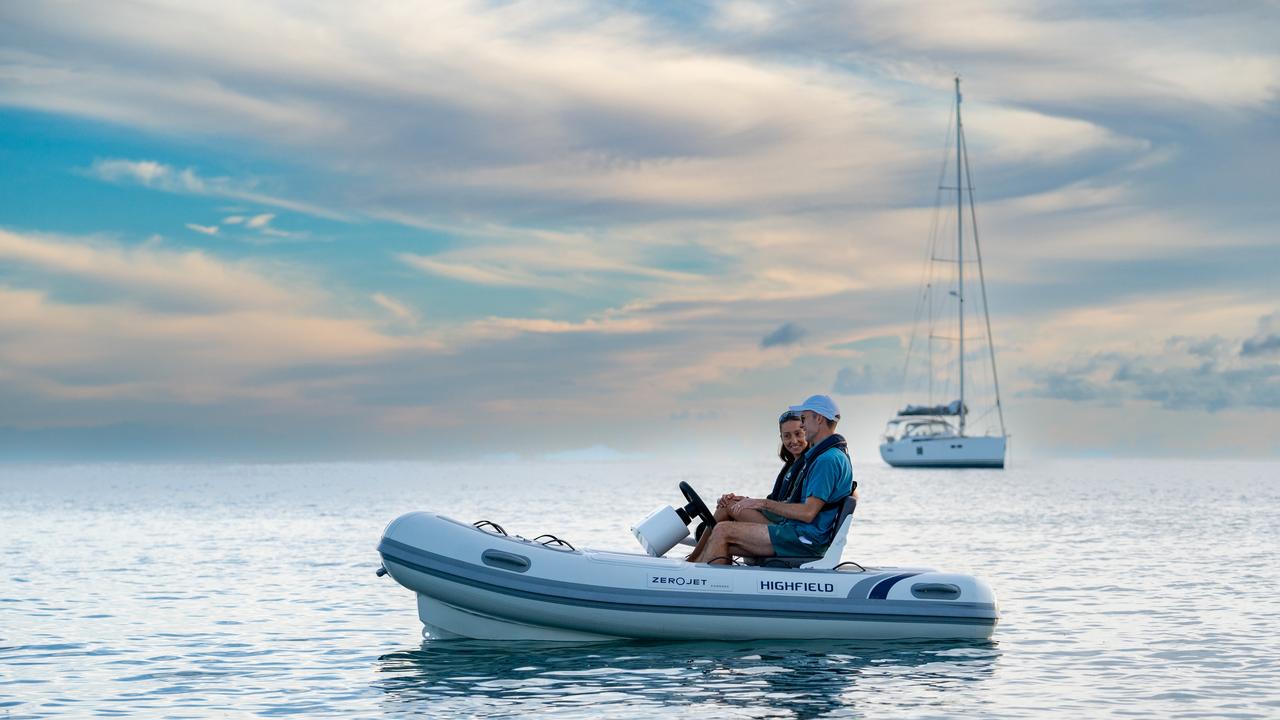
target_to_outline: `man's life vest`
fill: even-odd
[[[805,501],[804,492],[804,484],[813,463],[818,457],[834,448],[848,455],[846,440],[840,434],[833,434],[790,464],[785,465],[775,481],[773,490],[768,497],[775,501],[789,503],[801,503]],[[841,507],[848,495],[843,496],[824,504],[819,514]],[[851,482],[851,494],[857,487],[857,482]]]

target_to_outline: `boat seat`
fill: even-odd
[[[852,515],[856,507],[857,499],[853,494],[845,498],[835,519],[835,530],[831,543],[823,556],[783,557],[779,556],[761,557],[742,557],[745,564],[765,567],[777,567],[827,569],[834,568],[839,562],[846,544],[848,531],[852,520]],[[856,482],[853,486],[856,491]]]

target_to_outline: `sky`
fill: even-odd
[[[882,426],[909,397],[901,384],[952,109],[954,76],[959,77],[1011,461],[1059,456],[1280,457],[1280,192],[1280,5],[1275,2],[381,2],[82,2],[0,3],[0,458],[12,460],[270,460],[767,456],[776,452],[776,414],[814,392],[835,397],[855,459],[873,463]]]

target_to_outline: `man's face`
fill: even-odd
[[[811,439],[818,435],[820,431],[826,428],[826,420],[822,416],[815,412],[808,410],[804,410],[801,414],[802,427],[805,433],[806,437]]]

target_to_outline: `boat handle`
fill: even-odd
[[[492,567],[522,573],[527,571],[530,567],[530,560],[524,556],[512,553],[491,549],[483,552],[481,558],[483,563]]]
[[[912,595],[917,598],[924,599],[955,599],[959,598],[961,591],[959,587],[953,584],[941,583],[916,583],[911,586]]]

